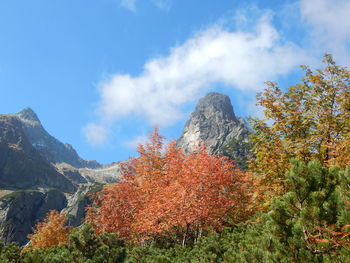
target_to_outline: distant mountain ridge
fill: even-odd
[[[102,166],[96,161],[86,161],[81,158],[70,144],[64,144],[49,134],[43,127],[39,119],[36,114],[32,109],[28,107],[23,110],[17,114],[12,114],[15,116],[21,121],[24,131],[32,145],[42,154],[42,156],[52,163],[67,163],[77,168],[98,168]]]
[[[61,174],[57,172],[55,168],[49,164],[37,150],[32,146],[27,137],[18,118],[11,115],[0,115],[0,187],[4,189],[32,189],[40,187],[48,187],[61,189],[62,191],[69,192],[73,192],[77,189],[68,179]]]

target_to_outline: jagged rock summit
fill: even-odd
[[[38,125],[38,124],[41,125],[40,121],[38,117],[34,111],[29,107],[27,107],[18,113],[17,116],[23,121],[29,121],[33,122]]]
[[[36,114],[30,107],[24,109],[17,114],[12,114],[15,116],[22,122],[23,129],[29,140],[34,148],[41,153],[46,160],[51,163],[66,163],[71,165],[77,168],[87,167],[88,168],[98,168],[102,166],[96,161],[87,161],[80,158],[78,154],[70,144],[64,144],[62,143],[52,136],[45,130]]]
[[[51,187],[60,189],[67,192],[72,192],[76,190],[73,184],[62,175],[57,172],[55,168],[45,161],[39,152],[35,150],[29,141],[23,129],[20,120],[13,116],[0,115],[0,189],[30,189],[40,187]]]
[[[212,92],[200,99],[194,111],[191,115],[184,128],[181,136],[177,142],[177,146],[188,152],[195,150],[196,147],[202,143],[205,143],[208,147],[209,154],[229,155],[233,157],[240,153],[236,152],[227,154],[226,147],[228,145],[233,141],[244,142],[248,140],[249,128],[244,120],[235,116],[232,104],[230,98],[226,95],[216,92]],[[237,151],[238,149],[233,149]]]

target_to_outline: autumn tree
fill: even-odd
[[[27,235],[30,240],[30,246],[35,249],[48,248],[54,246],[56,246],[60,244],[68,241],[70,231],[70,227],[66,226],[65,223],[68,220],[63,213],[62,215],[55,210],[51,210],[47,216],[44,221],[37,224],[33,234]]]
[[[131,160],[121,165],[122,174],[120,182],[105,186],[95,199],[95,206],[90,207],[87,219],[98,232],[117,232],[120,237],[131,237],[140,241],[171,232],[181,237],[179,241],[183,244],[191,240],[193,242],[206,230],[210,227],[219,230],[224,222],[238,222],[243,216],[245,207],[248,201],[246,174],[236,169],[232,162],[223,157],[211,156],[202,148],[192,153],[186,154],[180,149],[176,148],[174,142],[166,146],[163,145],[163,140],[156,128],[148,143],[138,146],[139,157]]]
[[[276,83],[268,82],[265,91],[257,95],[258,105],[262,107],[265,115],[265,120],[253,119],[252,121],[255,132],[252,136],[253,146],[252,150],[256,158],[250,166],[254,173],[257,185],[260,189],[260,197],[265,200],[269,200],[269,196],[286,191],[286,186],[283,182],[285,173],[290,167],[289,160],[296,158],[306,163],[317,158],[322,164],[331,165],[337,165],[343,167],[349,164],[350,143],[350,72],[345,68],[337,66],[330,55],[325,55],[324,60],[325,65],[323,69],[312,72],[308,67],[304,66],[305,76],[300,84],[293,85],[285,92],[280,89]]]

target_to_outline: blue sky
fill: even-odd
[[[264,88],[264,80],[276,81],[284,88],[298,81],[301,74],[297,65],[306,64],[318,68],[324,52],[331,52],[340,65],[350,66],[350,19],[350,0],[255,1],[169,0],[1,0],[0,5],[0,113],[15,113],[28,106],[36,112],[47,130],[61,141],[71,143],[83,158],[96,160],[103,163],[123,160],[135,153],[135,145],[143,140],[154,125],[158,125],[162,134],[171,140],[179,137],[184,124],[199,98],[209,91],[219,91],[230,95],[236,114],[242,116],[261,116],[261,112],[255,106],[255,94]]]

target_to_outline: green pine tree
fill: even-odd
[[[342,182],[344,179],[344,173],[339,168],[333,167],[332,168],[322,167],[319,161],[313,161],[306,165],[298,160],[293,160],[291,169],[286,174],[286,184],[289,188],[288,192],[282,196],[274,198],[267,220],[267,228],[271,230],[271,241],[274,251],[271,255],[271,260],[279,262],[336,262],[341,259],[336,256],[342,254],[341,248],[334,247],[331,242],[317,242],[317,235],[323,227],[333,225],[341,225],[345,217],[349,218],[349,212],[345,209],[343,200],[348,197],[344,195],[344,191]]]

